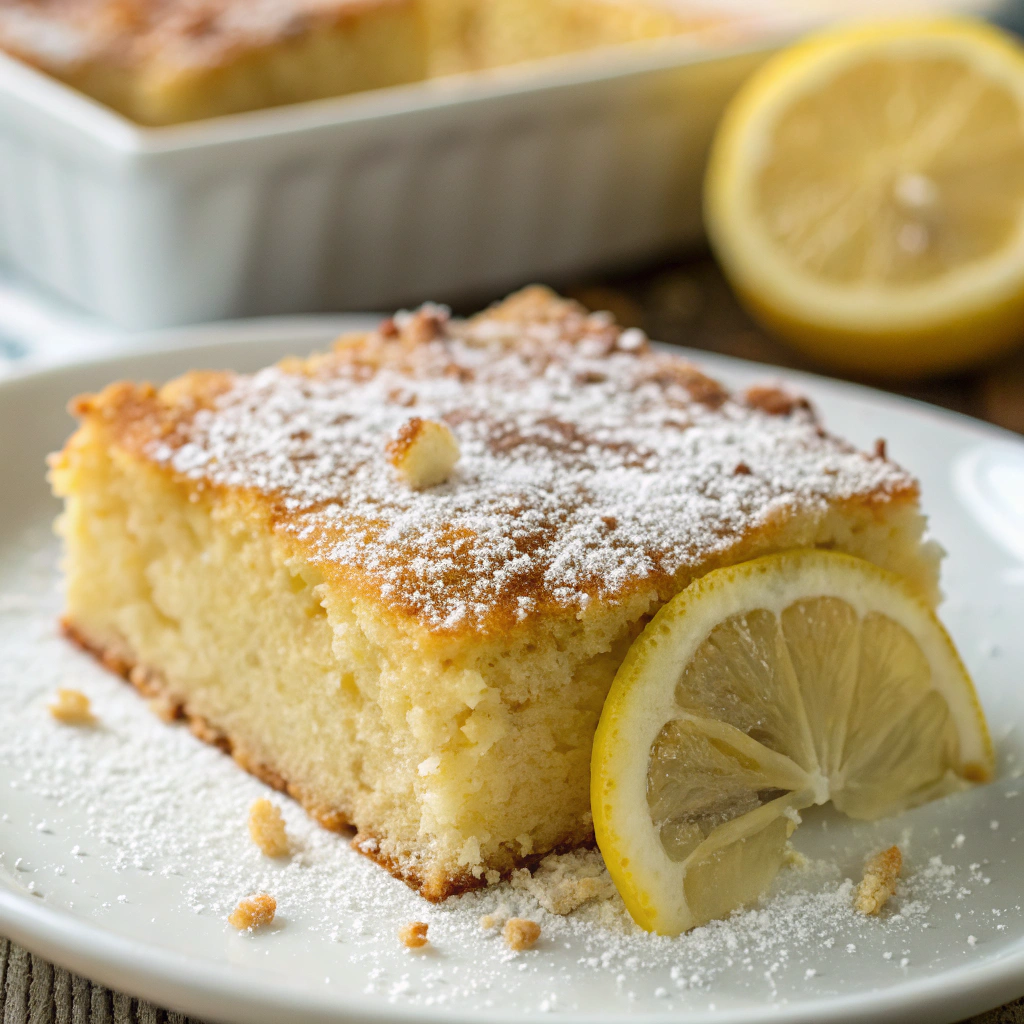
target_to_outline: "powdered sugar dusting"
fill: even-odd
[[[279,526],[335,570],[369,579],[384,602],[414,612],[435,630],[484,621],[499,609],[520,619],[543,607],[582,611],[593,598],[610,601],[639,588],[664,595],[676,575],[735,545],[748,532],[772,520],[822,516],[832,502],[859,496],[881,501],[913,488],[911,477],[884,459],[859,453],[821,431],[807,406],[772,391],[774,404],[731,397],[681,359],[651,352],[633,330],[621,333],[607,319],[564,306],[556,322],[483,319],[447,328],[434,308],[406,317],[385,339],[378,336],[303,373],[275,367],[234,381],[211,407],[200,410],[170,439],[154,440],[147,453],[190,478],[259,491],[277,502]],[[445,422],[456,436],[461,455],[448,483],[418,492],[402,485],[385,456],[386,445],[412,416]]]

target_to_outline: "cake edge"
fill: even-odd
[[[243,745],[203,716],[189,709],[187,702],[175,695],[162,672],[144,665],[133,656],[124,641],[117,645],[90,637],[87,631],[65,615],[59,618],[60,629],[65,638],[109,671],[123,679],[150,702],[151,711],[167,723],[183,721],[195,737],[228,755],[241,768],[265,784],[293,799],[319,825],[333,832],[352,834],[350,845],[354,851],[375,863],[431,903],[440,903],[451,897],[482,888],[489,884],[485,877],[478,878],[468,871],[460,875],[428,878],[398,858],[379,852],[380,837],[367,830],[361,830],[339,810],[323,808],[273,767],[247,754]],[[508,879],[515,870],[535,867],[546,856],[595,847],[593,832],[582,841],[562,843],[543,853],[520,857],[510,870],[502,873],[502,879]]]

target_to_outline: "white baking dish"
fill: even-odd
[[[142,128],[26,66],[0,55],[0,259],[73,302],[128,328],[150,328],[245,315],[359,308],[388,308],[425,299],[456,300],[500,291],[531,280],[554,281],[643,259],[696,240],[700,234],[700,175],[714,124],[728,96],[778,40],[797,31],[791,18],[705,36],[661,41],[525,66],[165,128]]]

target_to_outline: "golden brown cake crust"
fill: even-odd
[[[847,504],[882,513],[895,501],[916,502],[917,482],[880,453],[861,453],[822,430],[807,402],[772,386],[734,396],[678,356],[651,350],[644,335],[534,287],[465,322],[449,321],[445,311],[432,305],[385,322],[376,332],[340,341],[332,352],[305,360],[290,359],[252,376],[207,372],[187,374],[162,388],[120,382],[75,402],[72,412],[100,424],[113,445],[155,465],[189,489],[229,496],[243,513],[259,517],[331,580],[432,634],[503,633],[538,615],[580,616],[595,602],[617,602],[639,592],[666,599],[693,568],[728,561],[730,552],[793,515],[814,516]],[[462,452],[448,482],[418,491],[403,485],[388,461],[387,447],[415,415],[447,424]]]

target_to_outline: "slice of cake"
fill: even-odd
[[[65,499],[68,633],[260,777],[287,790],[327,827],[355,826],[357,847],[435,901],[554,851],[591,840],[589,778],[592,737],[611,680],[630,643],[662,603],[711,568],[793,547],[827,547],[849,552],[904,575],[931,601],[936,600],[938,548],[924,541],[916,481],[878,452],[863,454],[823,431],[807,403],[771,386],[733,396],[682,358],[651,349],[644,335],[533,287],[463,323],[430,306],[387,320],[375,333],[342,339],[329,354],[287,361],[253,375],[194,372],[161,387],[120,382],[73,403],[82,424],[53,463],[54,490]]]

